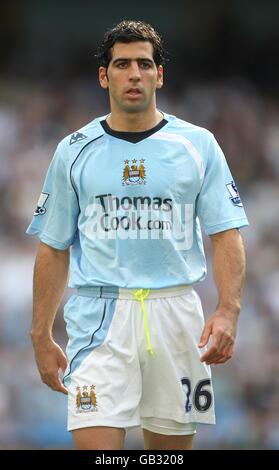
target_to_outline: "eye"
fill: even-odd
[[[141,68],[146,69],[147,69],[151,68],[151,64],[148,62],[141,62],[140,64]]]
[[[122,69],[126,68],[127,64],[126,62],[120,62],[116,65],[118,69],[119,68]]]

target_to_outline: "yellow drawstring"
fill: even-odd
[[[148,321],[146,309],[144,303],[144,301],[148,296],[150,292],[150,289],[140,289],[132,293],[137,301],[140,301],[144,319],[145,332],[146,334],[148,345],[148,351],[151,355],[155,354],[152,348],[150,338],[148,325]]]

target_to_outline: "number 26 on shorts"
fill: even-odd
[[[200,412],[206,412],[210,407],[212,403],[212,392],[204,387],[211,387],[211,379],[200,380],[197,384],[192,395],[192,387],[191,380],[186,377],[181,378],[181,383],[186,396],[185,407],[185,411],[186,413],[190,412],[192,408],[192,403],[196,410]]]

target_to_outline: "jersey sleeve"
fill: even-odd
[[[26,232],[28,234],[37,235],[41,241],[57,249],[64,250],[68,248],[72,243],[77,229],[77,225],[79,210],[79,206],[77,196],[72,186],[63,156],[63,152],[58,146],[50,165],[44,182],[43,189],[37,204],[32,221]]]
[[[223,153],[212,133],[208,150],[207,161],[203,183],[197,199],[196,210],[200,221],[206,233],[210,235],[230,229],[235,228],[240,228],[249,225],[237,188]]]

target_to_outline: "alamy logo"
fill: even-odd
[[[74,132],[76,133],[72,134],[70,141],[70,145],[71,145],[88,137],[83,134],[78,132]]]
[[[232,181],[232,182],[226,185],[229,192],[231,196],[230,198],[233,204],[239,207],[243,207],[242,201],[241,201],[239,193],[236,185],[234,181]]]
[[[45,214],[46,210],[45,204],[49,196],[49,193],[42,192],[38,201],[37,206],[34,213],[34,216],[42,215]]]

